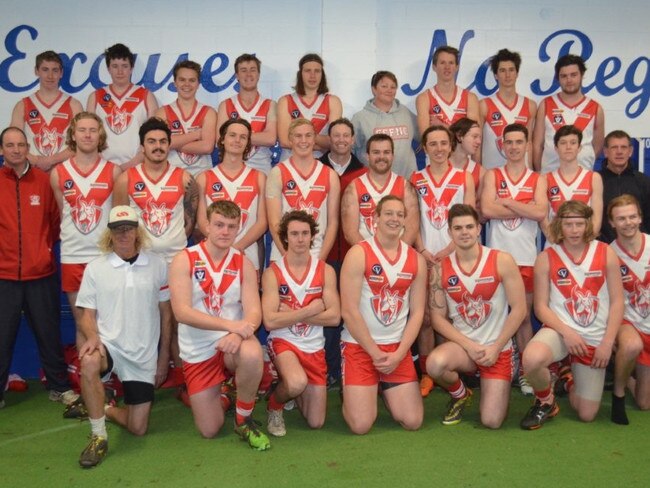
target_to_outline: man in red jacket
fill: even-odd
[[[30,165],[27,159],[29,148],[24,132],[11,126],[0,133],[0,150],[4,158],[4,165],[0,170],[0,311],[0,409],[5,405],[3,396],[22,312],[26,318],[36,337],[41,362],[48,384],[50,400],[70,404],[77,400],[78,396],[70,389],[60,336],[60,296],[56,267],[52,250],[54,242],[58,239],[60,219],[56,202],[46,173]]]

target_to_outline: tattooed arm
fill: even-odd
[[[183,177],[184,195],[183,199],[184,215],[184,224],[186,236],[189,237],[193,232],[195,226],[197,210],[199,198],[199,188],[194,178],[188,172],[184,172]]]

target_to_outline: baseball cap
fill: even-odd
[[[124,205],[120,205],[115,207],[110,211],[108,224],[108,228],[113,229],[122,226],[126,225],[136,227],[138,226],[138,217],[135,211],[130,206]]]

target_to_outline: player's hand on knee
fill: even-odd
[[[105,357],[106,355],[105,349],[99,338],[96,334],[95,336],[88,338],[82,345],[79,349],[79,359],[81,359],[86,355],[92,354],[96,351],[98,351],[102,357]]]
[[[588,348],[585,342],[580,335],[576,332],[572,330],[568,330],[563,337],[566,346],[570,354],[577,356],[584,356],[588,354]]]
[[[240,320],[238,321],[233,321],[233,324],[231,332],[239,335],[242,339],[246,339],[254,334],[256,328],[254,324],[245,320]]]
[[[472,360],[473,361],[481,365],[481,361],[484,359],[486,352],[485,347],[474,343],[470,347],[466,348],[466,351]]]
[[[239,350],[240,347],[243,340],[238,334],[232,333],[220,339],[217,346],[217,350],[229,354],[236,354]]]
[[[594,368],[604,368],[608,365],[612,352],[612,346],[608,344],[601,343],[595,350],[591,365]]]

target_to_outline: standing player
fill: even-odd
[[[288,158],[293,147],[291,140],[290,127],[292,120],[299,119],[307,119],[313,124],[315,135],[314,149],[317,158],[330,148],[330,142],[327,133],[327,128],[330,122],[342,117],[342,104],[338,97],[330,94],[323,66],[323,60],[318,54],[310,53],[303,56],[299,62],[299,69],[296,76],[295,92],[284,96],[278,100],[277,111],[277,124],[278,138],[283,150],[282,160]]]
[[[546,174],[547,184],[547,195],[549,203],[549,209],[548,216],[542,221],[541,226],[548,242],[552,242],[549,226],[562,203],[569,200],[575,200],[583,202],[590,206],[593,210],[592,223],[595,236],[600,230],[603,212],[603,187],[601,175],[585,169],[579,165],[578,156],[582,139],[582,132],[573,125],[560,127],[554,136],[554,145],[559,158],[560,165],[558,169]]]
[[[479,125],[483,127],[483,138],[481,162],[485,169],[504,166],[507,157],[503,145],[503,132],[506,126],[516,123],[525,126],[532,136],[537,107],[536,103],[532,100],[517,93],[516,84],[521,64],[521,57],[519,53],[501,49],[490,60],[490,67],[497,81],[498,91],[493,95],[480,100],[479,109],[480,114]],[[526,150],[526,161],[532,160],[532,144],[529,140]]]
[[[595,101],[583,95],[582,90],[582,82],[586,67],[582,58],[573,54],[568,54],[559,58],[555,65],[555,78],[561,89],[560,93],[544,98],[540,104],[537,111],[533,139],[533,162],[535,170],[545,173],[556,170],[559,165],[559,156],[554,150],[554,135],[562,126],[573,125],[582,132],[583,136],[578,157],[579,165],[588,170],[593,169],[595,160],[602,150],[604,138],[604,113],[602,107]]]
[[[523,357],[524,369],[535,394],[535,402],[521,422],[521,427],[526,430],[539,429],[548,418],[556,416],[559,410],[552,388],[549,365],[570,355],[573,382],[567,383],[570,402],[582,421],[591,422],[598,413],[604,388],[605,372],[623,315],[624,304],[623,291],[617,256],[609,246],[594,239],[591,208],[582,202],[573,200],[563,203],[549,227],[553,245],[540,254],[535,262],[534,295],[535,314],[545,326],[532,338],[525,350]]]
[[[60,81],[63,75],[63,63],[61,57],[53,51],[46,51],[36,55],[35,73],[39,81],[39,88],[34,94],[24,98],[17,103],[13,110],[10,125],[24,130],[30,150],[29,159],[30,164],[48,172],[53,166],[69,158],[73,154],[70,150],[64,147],[67,129],[73,117],[83,109],[81,103],[73,97],[65,95],[59,88]]]
[[[453,135],[449,129],[440,125],[435,125],[423,131],[422,142],[429,163],[423,170],[413,173],[410,180],[416,191],[419,199],[420,223],[420,233],[416,240],[415,247],[425,259],[428,269],[452,252],[454,246],[446,229],[448,209],[455,203],[476,204],[474,183],[471,173],[454,168],[449,159],[455,147],[456,142]],[[426,373],[426,358],[434,347],[434,336],[429,320],[428,314],[426,314],[418,339],[419,362],[422,373],[420,386],[422,397],[427,397],[435,385],[432,380]]]
[[[432,67],[436,74],[436,84],[431,88],[419,94],[416,100],[417,119],[419,132],[423,135],[427,128],[433,125],[443,125],[447,127],[460,118],[465,117],[475,120],[479,120],[479,105],[478,98],[467,90],[458,87],[455,80],[459,70],[460,53],[456,48],[449,46],[440,46],[435,51],[432,57]]]
[[[346,239],[350,246],[354,245],[373,236],[375,232],[375,209],[378,202],[386,195],[395,195],[404,201],[408,215],[402,240],[409,245],[413,244],[419,232],[418,207],[417,197],[410,183],[404,178],[391,171],[394,155],[392,138],[386,134],[379,133],[372,136],[367,140],[366,149],[368,164],[368,172],[352,181],[344,193],[341,202],[341,226]]]
[[[312,257],[309,250],[317,231],[317,225],[313,217],[302,211],[295,210],[285,214],[281,220],[278,233],[284,245],[286,252],[282,259],[272,263],[263,276],[262,310],[266,329],[270,331],[268,341],[269,350],[280,379],[268,402],[268,432],[275,436],[284,436],[286,432],[283,416],[284,403],[295,398],[298,407],[310,427],[318,430],[325,422],[327,395],[326,391],[327,371],[324,348],[325,342],[323,327],[337,327],[340,321],[340,307],[335,270],[323,261]]]
[[[273,246],[271,254],[271,261],[278,260],[282,254],[283,245],[277,234],[280,220],[283,214],[290,210],[304,210],[314,217],[320,228],[311,250],[312,255],[324,260],[330,252],[336,238],[338,229],[340,198],[340,185],[337,173],[314,158],[314,147],[316,139],[316,132],[312,123],[305,119],[292,120],[289,130],[289,138],[293,152],[291,157],[273,168],[267,180],[266,192],[269,229],[273,238]]]
[[[522,353],[533,334],[531,319],[533,284],[533,267],[537,254],[536,240],[539,223],[546,217],[548,210],[548,203],[546,195],[546,179],[526,166],[526,158],[528,142],[528,129],[522,124],[510,124],[503,131],[503,148],[507,158],[504,166],[495,168],[487,172],[481,198],[481,209],[485,218],[490,219],[487,234],[487,247],[507,252],[513,257],[519,268],[525,288],[526,312],[523,321],[516,331],[517,350]],[[530,396],[533,392],[520,368],[518,380],[522,393]]]
[[[272,99],[262,98],[258,90],[260,75],[261,61],[253,54],[242,54],[234,62],[235,75],[239,84],[239,93],[232,97],[221,102],[218,107],[217,128],[217,134],[220,134],[220,127],[229,119],[241,118],[248,121],[252,128],[251,149],[245,164],[268,175],[271,167],[272,152],[271,148],[275,145],[277,137],[276,104]]]
[[[196,94],[200,86],[201,74],[201,66],[196,62],[185,60],[176,64],[173,70],[174,82],[178,95],[176,102],[162,107],[157,111],[156,116],[166,121],[171,131],[171,139],[169,157],[169,161],[172,165],[186,170],[194,177],[206,170],[212,168],[212,160],[211,155],[215,147],[217,115],[214,109],[197,101]]]
[[[469,172],[472,176],[477,200],[477,205],[480,201],[480,195],[481,185],[485,172],[483,166],[472,159],[472,155],[477,154],[481,146],[481,129],[477,122],[469,118],[463,117],[454,122],[449,128],[455,139],[455,148],[450,157],[450,162],[455,168]]]
[[[487,248],[480,244],[480,226],[478,212],[470,205],[456,204],[449,210],[448,229],[456,250],[435,266],[430,275],[429,304],[434,329],[448,340],[432,351],[427,360],[427,371],[451,396],[443,421],[443,425],[455,425],[461,421],[464,408],[470,404],[473,393],[461,380],[459,373],[472,374],[479,369],[481,378],[480,415],[482,424],[491,429],[499,429],[507,414],[513,370],[512,336],[519,327],[525,315],[524,286],[513,257],[507,253]]]
[[[400,240],[406,220],[406,209],[401,199],[390,195],[381,199],[376,208],[376,231],[375,236],[354,246],[346,255],[341,273],[345,278],[341,283],[342,314],[345,324],[342,336],[343,402],[343,416],[351,431],[356,434],[365,434],[370,430],[377,416],[377,396],[379,387],[390,415],[407,430],[417,430],[423,421],[423,404],[418,388],[416,372],[411,358],[410,349],[417,336],[423,318],[426,301],[426,264],[424,258]]]
[[[610,224],[615,231],[618,238],[610,245],[620,260],[620,269],[625,295],[625,306],[623,323],[618,332],[615,365],[614,387],[612,394],[612,422],[625,425],[629,423],[625,410],[625,389],[636,366],[636,378],[631,388],[637,405],[643,410],[650,410],[650,235],[640,232],[642,214],[638,200],[629,195],[623,195],[613,199],[608,206],[607,212]]]
[[[89,95],[86,106],[87,111],[98,115],[107,129],[107,146],[101,155],[106,159],[120,165],[125,169],[141,163],[143,158],[140,149],[138,134],[139,127],[150,117],[154,115],[158,107],[155,96],[146,88],[132,83],[131,78],[135,62],[135,56],[125,44],[118,43],[108,48],[104,51],[106,65],[112,82],[106,87],[100,88]]]
[[[245,119],[228,119],[220,128],[220,136],[217,144],[220,154],[220,164],[198,176],[197,181],[200,195],[197,216],[197,227],[204,236],[208,233],[207,207],[214,201],[227,200],[235,202],[241,209],[241,227],[233,246],[246,255],[259,273],[263,266],[258,247],[258,239],[263,236],[267,229],[265,189],[266,179],[265,174],[245,164],[245,159],[251,150],[251,141],[252,133],[250,125]]]
[[[170,285],[173,310],[179,322],[179,344],[185,378],[195,424],[201,435],[206,438],[216,437],[224,422],[224,414],[221,402],[221,384],[226,377],[226,369],[234,373],[237,390],[235,421],[235,430],[254,450],[265,450],[271,447],[267,436],[259,431],[252,417],[257,390],[262,376],[263,362],[262,348],[254,333],[260,324],[262,314],[255,271],[249,260],[239,251],[232,247],[240,228],[240,209],[234,202],[217,200],[208,207],[208,226],[206,240],[186,250],[176,256],[170,268]]]
[[[120,173],[119,167],[100,156],[100,152],[106,149],[107,134],[99,117],[89,112],[80,112],[73,119],[67,131],[66,143],[75,156],[56,166],[50,174],[50,182],[61,213],[61,271],[62,289],[67,295],[76,325],[81,318],[81,309],[76,307],[76,299],[86,264],[100,255],[98,245],[102,230],[105,229],[112,203],[113,185]]]
[[[159,386],[166,377],[168,356],[162,352],[169,350],[170,330],[170,313],[166,263],[160,257],[145,251],[146,235],[140,226],[135,211],[127,206],[117,206],[110,211],[108,223],[100,242],[100,248],[104,255],[90,262],[86,268],[76,304],[83,311],[81,320],[77,323],[80,339],[79,356],[81,367],[81,390],[91,426],[91,440],[80,456],[79,463],[84,468],[90,468],[100,463],[108,452],[108,437],[105,424],[106,417],[139,437],[147,433],[149,417],[154,396],[154,386]],[[105,396],[101,378],[109,375],[114,371],[121,379],[124,390],[125,408],[105,405]],[[157,354],[160,342],[161,355]]]

